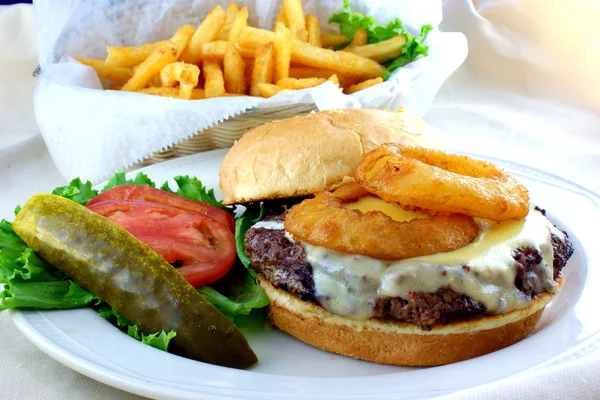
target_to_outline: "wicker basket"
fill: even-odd
[[[225,121],[215,126],[199,132],[194,136],[149,157],[140,164],[142,165],[149,165],[176,158],[215,149],[231,147],[235,141],[248,131],[267,122],[308,114],[316,109],[315,104],[304,104],[300,105],[289,105],[258,110],[247,112],[237,117]]]

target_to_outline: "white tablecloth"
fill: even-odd
[[[600,14],[600,5],[586,0],[531,0],[527,1],[479,0],[474,4],[468,0],[449,0],[444,3],[445,30],[464,31],[470,41],[470,55],[465,64],[442,89],[426,119],[444,132],[442,140],[448,147],[497,157],[525,164],[566,178],[600,193],[600,35],[596,19]],[[36,66],[34,36],[33,13],[29,5],[0,7],[0,161],[0,179],[3,189],[0,202],[0,218],[12,219],[13,206],[22,203],[34,193],[47,191],[66,183],[56,169],[37,130],[33,112],[32,93],[35,81],[31,74]],[[14,326],[6,313],[0,313],[0,399],[131,399],[137,397],[98,383],[59,364],[31,345]],[[518,376],[450,396],[456,399],[594,399],[600,398],[600,354],[594,354],[580,361]]]

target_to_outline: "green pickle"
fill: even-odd
[[[236,368],[247,368],[257,363],[258,359],[237,327],[208,302],[169,264],[162,257],[118,225],[72,201],[55,195],[39,194],[30,198],[15,218],[13,227],[16,233],[41,256],[104,301],[147,333],[175,330],[177,334],[168,348],[172,353],[203,362]]]

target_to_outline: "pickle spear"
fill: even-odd
[[[70,200],[55,195],[39,194],[29,199],[17,215],[13,225],[14,230],[35,252],[104,301],[147,333],[175,330],[176,334],[168,349],[176,354],[199,361],[236,368],[248,368],[257,362],[256,356],[249,346],[246,339],[237,327],[207,301],[169,264],[158,254],[115,223]]]

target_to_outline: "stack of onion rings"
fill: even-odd
[[[347,253],[364,255],[382,259],[395,260],[456,250],[470,243],[479,232],[473,216],[496,221],[524,218],[529,212],[529,198],[527,189],[511,176],[489,163],[436,150],[392,144],[385,144],[367,154],[359,164],[356,173],[357,183],[344,184],[333,192],[323,192],[291,208],[285,219],[285,229],[294,236],[308,243]],[[380,211],[363,212],[347,209],[344,205],[374,193],[385,201],[399,203],[406,209],[419,209],[429,214],[430,218],[422,218],[404,222],[396,221]]]
[[[416,219],[406,222],[395,221],[380,211],[363,212],[356,210],[345,209],[344,205],[370,194],[358,184],[347,184],[339,188],[334,192],[320,192],[312,199],[308,199],[293,207],[286,216],[285,223],[286,231],[308,243],[325,247],[346,253],[359,254],[381,259],[395,260],[455,250],[472,242],[478,231],[477,225],[471,217],[455,214],[435,214],[428,218]]]
[[[527,189],[515,179],[492,164],[460,155],[450,154],[437,150],[391,144],[385,144],[367,154],[358,165],[356,173],[356,180],[369,191],[385,200],[441,212],[456,213],[497,221],[525,218],[529,211],[529,197]]]

